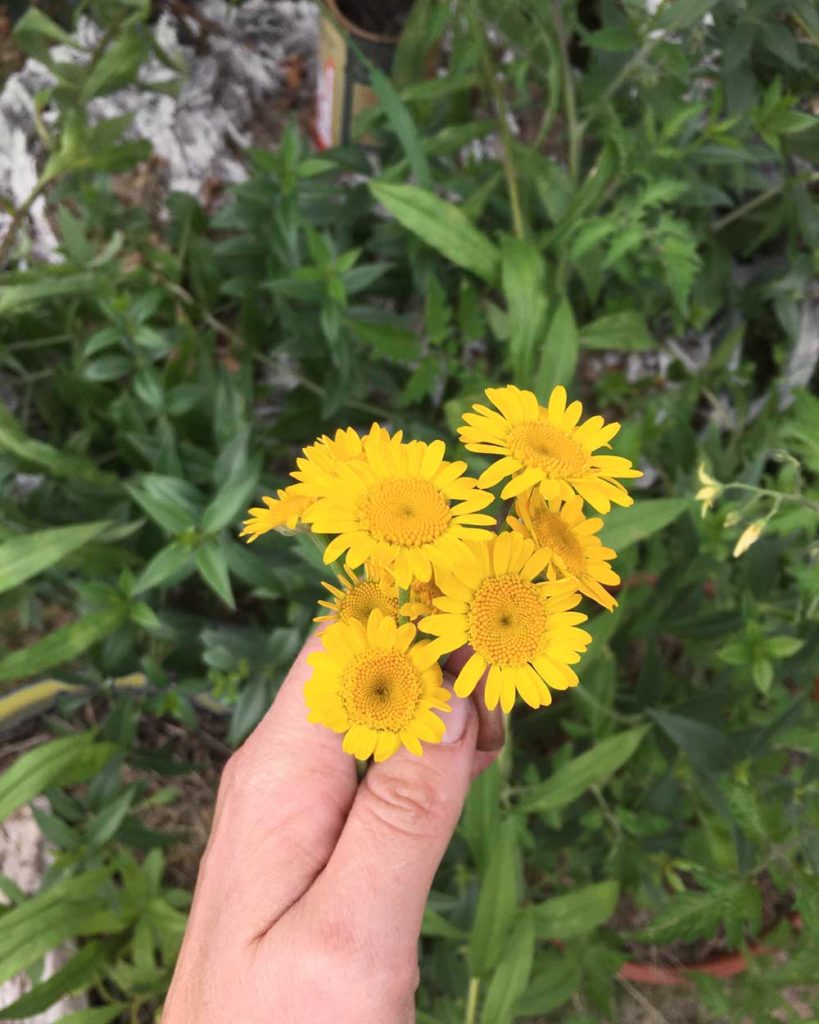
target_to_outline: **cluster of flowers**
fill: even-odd
[[[641,475],[626,458],[594,452],[609,447],[620,426],[595,415],[581,423],[582,405],[557,386],[543,408],[531,392],[510,386],[485,390],[492,407],[476,404],[458,433],[467,450],[496,458],[478,480],[465,476],[466,462],[445,460],[445,442],[406,441],[375,423],[363,438],[350,427],[305,448],[291,475],[295,482],[250,512],[241,535],[252,541],[267,531],[303,529],[332,538],[324,550],[325,564],[345,560],[337,586],[325,583],[331,600],[323,601],[323,649],[311,655],[312,676],[304,689],[310,719],[344,734],[343,749],[360,759],[385,760],[403,746],[420,756],[422,742],[440,742],[446,726],[437,712],[449,711],[449,691],[443,687],[439,659],[466,645],[473,650],[454,680],[454,693],[465,698],[485,679],[481,694],[488,708],[510,711],[518,694],[531,708],[551,704],[551,691],[575,686],[579,679],[572,668],[592,639],[579,625],[588,617],[575,609],[584,594],[611,611],[616,602],[606,587],[620,583],[609,563],[617,555],[596,536],[604,521],[584,516],[584,502],[601,514],[633,502],[620,480]],[[486,510],[497,497],[490,491],[505,481],[499,495],[510,513],[500,525]]]

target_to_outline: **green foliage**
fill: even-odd
[[[51,67],[57,82],[39,101],[47,150],[36,195],[46,192],[62,246],[60,263],[11,269],[27,253],[24,209],[0,249],[0,489],[0,691],[38,682],[13,700],[0,730],[47,705],[54,738],[22,756],[0,777],[0,818],[42,793],[36,819],[58,853],[37,895],[14,894],[0,926],[0,975],[28,968],[35,987],[0,1019],[36,1013],[66,992],[87,988],[109,1003],[72,1015],[78,1024],[153,1015],[163,1000],[180,940],[190,894],[167,886],[163,851],[179,838],[143,824],[151,798],[133,767],[167,775],[187,768],[140,744],[138,725],[204,730],[203,706],[227,719],[227,743],[238,745],[267,709],[312,617],[320,566],[312,547],[268,535],[249,549],[236,538],[246,507],[284,484],[299,449],[319,433],[378,420],[422,438],[450,430],[486,386],[512,381],[543,396],[563,382],[589,409],[623,423],[616,449],[646,470],[633,508],[612,511],[600,536],[619,551],[618,609],[591,617],[594,645],[578,667],[582,684],[535,717],[516,709],[504,757],[475,782],[424,919],[419,1021],[500,1022],[546,1015],[563,1022],[621,1019],[614,979],[626,957],[693,958],[756,941],[788,947],[788,956],[735,979],[729,996],[714,978],[698,981],[703,1020],[780,1019],[783,988],[813,981],[819,940],[816,651],[819,640],[819,401],[810,392],[819,220],[816,192],[819,127],[806,102],[819,72],[819,20],[809,0],[673,0],[648,17],[641,3],[417,3],[391,79],[374,72],[378,106],[361,114],[360,132],[378,143],[378,172],[358,146],[316,155],[292,125],[275,152],[248,150],[249,177],[212,212],[188,195],[171,195],[163,222],[115,198],[110,178],[147,154],[125,121],[90,118],[87,103],[134,80],[147,54],[159,52],[144,2],[101,0],[91,6],[104,34],[94,54],[83,52],[45,12],[31,7],[14,28],[19,46]],[[38,958],[64,937],[79,938],[75,955],[54,979],[40,980]],[[429,51],[447,32],[446,74],[426,79]],[[52,43],[75,47],[77,63],[55,62]],[[787,922],[796,907],[804,925],[798,937]],[[139,689],[112,683],[139,671]]]

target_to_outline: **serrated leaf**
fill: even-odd
[[[594,785],[602,785],[633,756],[650,727],[641,726],[612,736],[598,743],[589,750],[569,761],[543,782],[526,788],[521,799],[520,809],[526,813],[543,813],[560,809],[572,802]]]
[[[604,315],[578,329],[580,345],[593,349],[611,349],[625,351],[645,351],[655,348],[655,342],[648,329],[643,312],[631,310]]]
[[[486,236],[474,226],[458,207],[437,197],[434,193],[412,185],[393,184],[382,181],[370,181],[369,186],[374,198],[392,214],[398,222],[456,265],[471,271],[491,284],[497,280],[500,259],[498,250]]]

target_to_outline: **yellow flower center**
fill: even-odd
[[[548,614],[535,584],[511,573],[502,576],[487,578],[481,582],[474,596],[469,616],[469,642],[476,652],[482,655],[492,664],[505,665],[521,665],[530,661],[537,655],[547,624]]]
[[[407,654],[394,651],[367,651],[359,655],[349,663],[341,679],[341,695],[349,720],[352,724],[368,726],[373,729],[399,733],[414,719],[423,690],[420,674]]]
[[[508,436],[507,442],[511,455],[527,467],[535,467],[541,469],[546,477],[559,479],[574,478],[584,475],[589,469],[590,461],[588,455],[580,445],[565,433],[548,423],[542,421],[521,423],[513,427]]]
[[[448,529],[451,519],[450,505],[440,490],[427,480],[406,478],[381,481],[374,486],[368,494],[362,509],[362,519],[367,528],[376,539],[407,547],[417,547],[433,542]]]
[[[539,547],[547,548],[563,562],[569,574],[577,576],[583,572],[584,560],[582,547],[569,526],[556,514],[544,507],[537,510],[532,517],[533,534]]]
[[[397,618],[398,612],[398,601],[385,592],[377,582],[370,580],[364,580],[351,586],[338,601],[338,616],[340,620],[345,621],[356,620],[366,624],[372,609],[378,609],[390,617]]]

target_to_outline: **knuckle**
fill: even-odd
[[[415,837],[436,834],[449,816],[449,808],[441,781],[429,772],[404,762],[400,775],[389,767],[368,773],[362,786],[363,804],[368,814],[379,824],[399,833]]]

